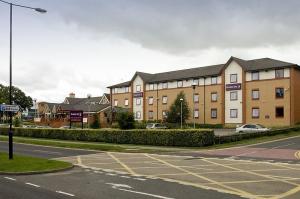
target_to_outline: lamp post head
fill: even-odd
[[[47,10],[40,8],[35,8],[34,10],[41,13],[46,13],[47,11]]]
[[[183,98],[180,98],[181,103],[183,100]]]
[[[196,82],[193,82],[192,87],[194,90],[196,88],[197,84]]]

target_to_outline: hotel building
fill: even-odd
[[[270,126],[286,126],[293,125],[300,122],[300,68],[297,64],[266,58],[251,60],[244,60],[232,57],[224,64],[215,65],[174,71],[152,74],[140,72],[136,72],[130,81],[108,87],[111,94],[111,103],[112,107],[121,107],[129,109],[134,113],[136,120],[163,120],[167,115],[168,109],[182,90],[185,94],[191,113],[188,122],[195,122],[201,124],[223,124],[228,126],[247,123],[255,123]]]

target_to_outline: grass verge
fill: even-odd
[[[60,161],[37,158],[19,155],[14,155],[14,159],[9,161],[8,157],[8,153],[0,153],[0,173],[39,173],[48,172],[66,169],[72,167],[72,164],[65,162]]]

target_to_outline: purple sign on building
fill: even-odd
[[[237,83],[233,84],[226,84],[226,91],[239,90],[241,90],[241,83]]]
[[[70,111],[70,122],[82,122],[83,118],[83,111]]]
[[[143,92],[137,92],[139,93],[134,93],[134,98],[138,98],[143,97]]]

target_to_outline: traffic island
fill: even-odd
[[[38,174],[56,172],[67,170],[73,168],[73,164],[61,161],[51,160],[26,156],[20,155],[14,155],[13,161],[8,159],[8,154],[6,153],[0,153],[0,174],[11,175],[21,175]]]

